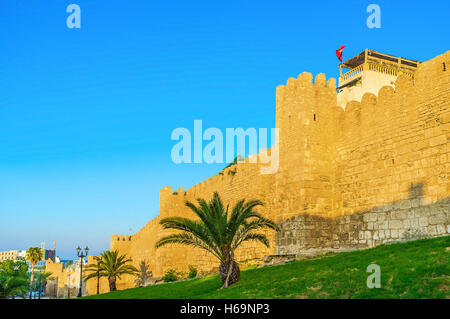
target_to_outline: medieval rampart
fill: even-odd
[[[205,251],[178,245],[155,249],[154,244],[160,237],[170,233],[159,226],[159,219],[170,216],[194,217],[184,205],[185,200],[193,201],[200,197],[207,199],[217,190],[224,201],[232,205],[241,199],[261,199],[266,205],[260,210],[263,214],[279,223],[282,229],[278,234],[268,233],[272,244],[268,250],[259,244],[247,244],[238,251],[237,258],[240,262],[259,260],[266,254],[298,254],[328,250],[343,250],[370,247],[385,242],[449,234],[450,160],[450,51],[421,64],[416,72],[414,80],[404,75],[397,78],[395,88],[383,87],[377,95],[366,93],[360,102],[349,102],[345,109],[337,107],[336,81],[319,74],[313,82],[311,73],[303,73],[276,88],[276,126],[279,130],[279,170],[274,174],[260,174],[260,164],[239,163],[185,191],[181,188],[175,192],[168,186],[160,191],[159,215],[133,236],[111,236],[111,247],[131,257],[136,265],[142,260],[147,261],[155,276],[160,276],[171,267],[184,272],[191,263],[205,273],[218,268],[218,262]],[[133,286],[132,278],[125,276],[118,284],[119,289]]]

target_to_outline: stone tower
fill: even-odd
[[[413,78],[416,70],[420,63],[416,61],[381,53],[371,50],[366,50],[346,61],[340,65],[340,75],[339,79],[337,103],[340,107],[345,108],[346,104],[351,101],[356,101],[360,102],[364,93],[371,93],[377,95],[379,90],[384,86],[390,86],[395,89],[394,85],[397,78],[400,74],[405,74]],[[351,70],[342,75],[342,68]]]

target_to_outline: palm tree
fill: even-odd
[[[116,280],[117,278],[121,279],[121,275],[126,274],[135,275],[138,271],[134,266],[127,264],[133,261],[129,257],[127,260],[126,255],[120,255],[116,249],[115,251],[106,251],[101,254],[101,259],[100,263],[96,263],[90,264],[86,267],[86,271],[91,273],[84,277],[86,281],[93,278],[102,277],[107,277],[108,279],[110,291],[116,291]]]
[[[152,273],[149,269],[149,265],[144,261],[140,261],[142,262],[139,265],[138,272],[136,275],[136,279],[135,281],[136,287],[143,287],[147,280],[148,280],[152,277]]]
[[[26,260],[29,261],[32,267],[31,271],[30,286],[30,299],[31,297],[32,289],[32,285],[34,277],[34,268],[37,263],[43,259],[43,253],[41,248],[37,247],[31,247],[27,250],[26,255]]]
[[[229,213],[229,206],[225,208],[218,193],[215,192],[212,199],[208,202],[203,199],[197,199],[198,206],[186,200],[186,206],[190,208],[200,220],[195,220],[179,217],[171,217],[162,219],[160,223],[164,229],[173,229],[182,231],[181,233],[169,235],[158,240],[156,244],[156,248],[169,244],[183,244],[188,245],[206,250],[218,258],[220,262],[219,273],[223,284],[222,288],[227,287],[239,281],[240,277],[240,270],[238,264],[235,260],[235,250],[243,243],[247,241],[259,241],[267,247],[269,247],[269,242],[266,236],[260,233],[252,232],[259,229],[267,228],[279,231],[278,227],[274,222],[269,219],[265,218],[254,210],[258,206],[263,206],[262,202],[258,200],[247,201],[243,200],[239,201]]]
[[[24,261],[19,261],[7,260],[0,263],[0,298],[7,298],[10,294],[14,300],[16,294],[20,294],[24,295],[28,290],[29,285],[28,272],[28,264]]]
[[[45,266],[42,266],[39,270],[37,274],[38,276],[34,281],[32,284],[34,290],[38,290],[40,294],[41,291],[41,290],[45,291],[45,287],[46,287],[48,281],[54,279],[54,277],[52,277],[52,273],[47,271]],[[40,295],[39,294],[39,297],[40,299]]]
[[[0,298],[7,298],[11,295],[14,300],[16,294],[25,294],[28,290],[28,278],[21,276],[13,276],[5,274],[0,274]]]

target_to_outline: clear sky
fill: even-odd
[[[76,245],[89,245],[94,253],[108,249],[110,234],[135,233],[158,213],[159,190],[165,186],[187,188],[219,171],[224,164],[173,164],[170,156],[174,141],[169,140],[172,130],[178,127],[192,128],[194,119],[202,119],[204,127],[233,128],[272,128],[275,124],[275,87],[302,72],[325,73],[327,77],[338,77],[336,49],[345,43],[344,60],[368,48],[421,61],[425,61],[449,49],[448,1],[199,1],[173,1],[1,0],[0,5],[0,250],[23,249],[45,242],[49,248],[55,238],[58,254],[63,258],[74,258]],[[72,2],[81,6],[81,29],[68,29],[66,7]],[[366,27],[367,7],[372,2],[381,7],[381,30]]]

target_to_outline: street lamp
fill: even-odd
[[[79,292],[77,297],[81,297],[82,295],[82,276],[83,258],[86,257],[87,257],[89,249],[87,246],[85,248],[83,253],[82,249],[78,246],[76,250],[77,250],[77,255],[80,259],[80,285]]]
[[[99,288],[100,272],[100,264],[102,260],[102,257],[101,256],[97,258],[97,267],[98,265],[97,272],[97,295],[99,295]]]

